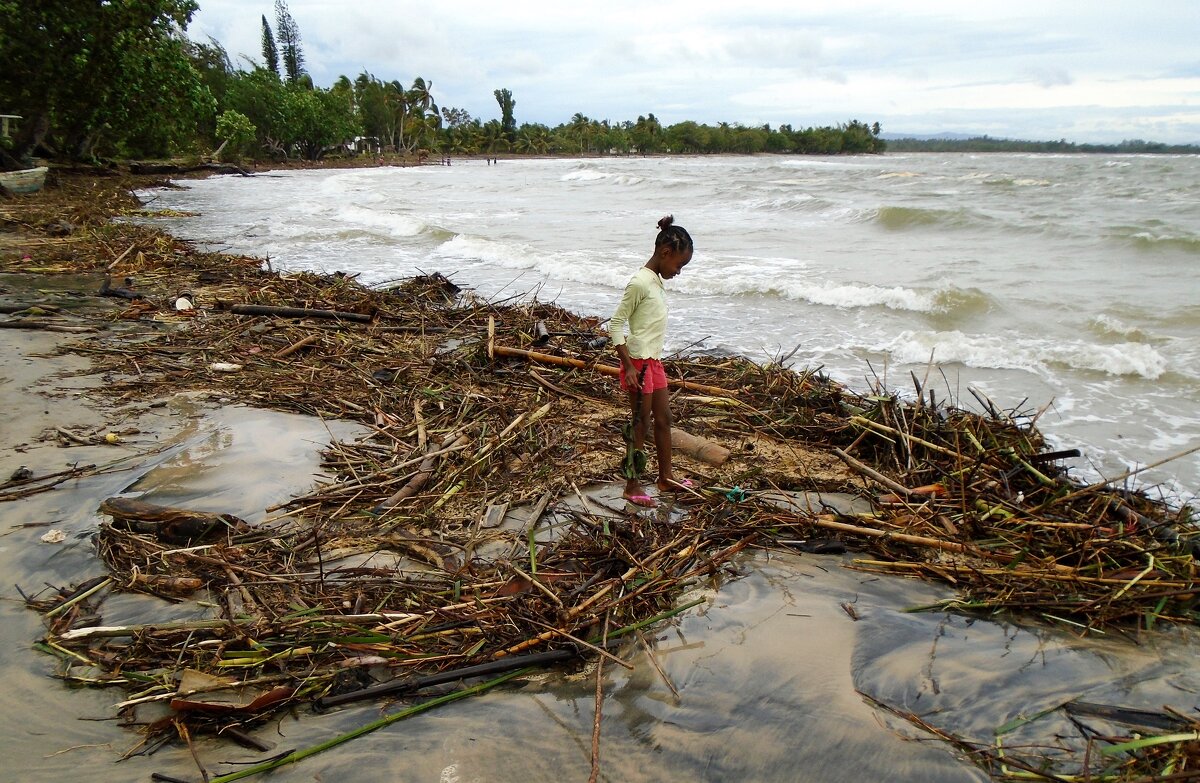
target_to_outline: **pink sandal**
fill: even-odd
[[[623,496],[626,501],[634,505],[647,508],[655,508],[657,505],[657,501],[648,495],[644,494],[637,494],[639,495],[627,496]]]

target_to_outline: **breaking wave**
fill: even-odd
[[[581,168],[562,175],[559,181],[566,182],[579,182],[583,183],[606,182],[627,186],[639,184],[646,181],[646,178],[638,175],[611,173],[591,168]]]
[[[942,332],[920,332],[906,331],[884,344],[872,348],[890,354],[895,362],[906,364],[926,363],[932,352],[935,362],[942,364],[957,363],[976,368],[1013,369],[1042,372],[1055,365],[1119,376],[1137,376],[1152,380],[1157,379],[1167,371],[1167,360],[1153,346],[1135,342],[1101,345],[1079,341],[1064,342],[985,335],[968,335],[958,331]]]
[[[903,230],[926,227],[963,228],[990,223],[990,220],[964,209],[955,209],[951,210],[910,207],[886,206],[875,210],[873,214],[868,213],[868,218],[888,230]]]

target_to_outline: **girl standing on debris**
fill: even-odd
[[[676,481],[672,469],[671,422],[667,381],[661,360],[667,320],[667,308],[663,280],[674,278],[693,257],[693,242],[687,231],[674,223],[673,216],[669,215],[658,221],[659,232],[655,240],[653,256],[632,276],[610,321],[608,333],[621,361],[620,385],[628,391],[632,416],[632,449],[624,467],[626,485],[623,495],[630,503],[651,508],[657,504],[647,493],[640,480],[640,469],[644,464],[644,446],[649,422],[652,418],[658,469],[657,488],[661,491],[673,491],[692,485],[688,480]]]

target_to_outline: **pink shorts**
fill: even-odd
[[[656,359],[632,359],[632,362],[642,380],[641,385],[643,394],[649,394],[659,389],[668,389],[668,382],[662,362]],[[620,381],[622,388],[626,388],[624,365],[621,366]],[[643,375],[642,367],[646,368]]]

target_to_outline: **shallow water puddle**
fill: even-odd
[[[320,475],[320,451],[332,440],[352,437],[362,429],[360,425],[338,421],[324,421],[308,416],[234,406],[216,408],[191,421],[179,438],[180,445],[166,451],[167,457],[149,469],[122,493],[152,503],[209,512],[233,514],[251,523],[264,520],[267,507],[308,491]]]

